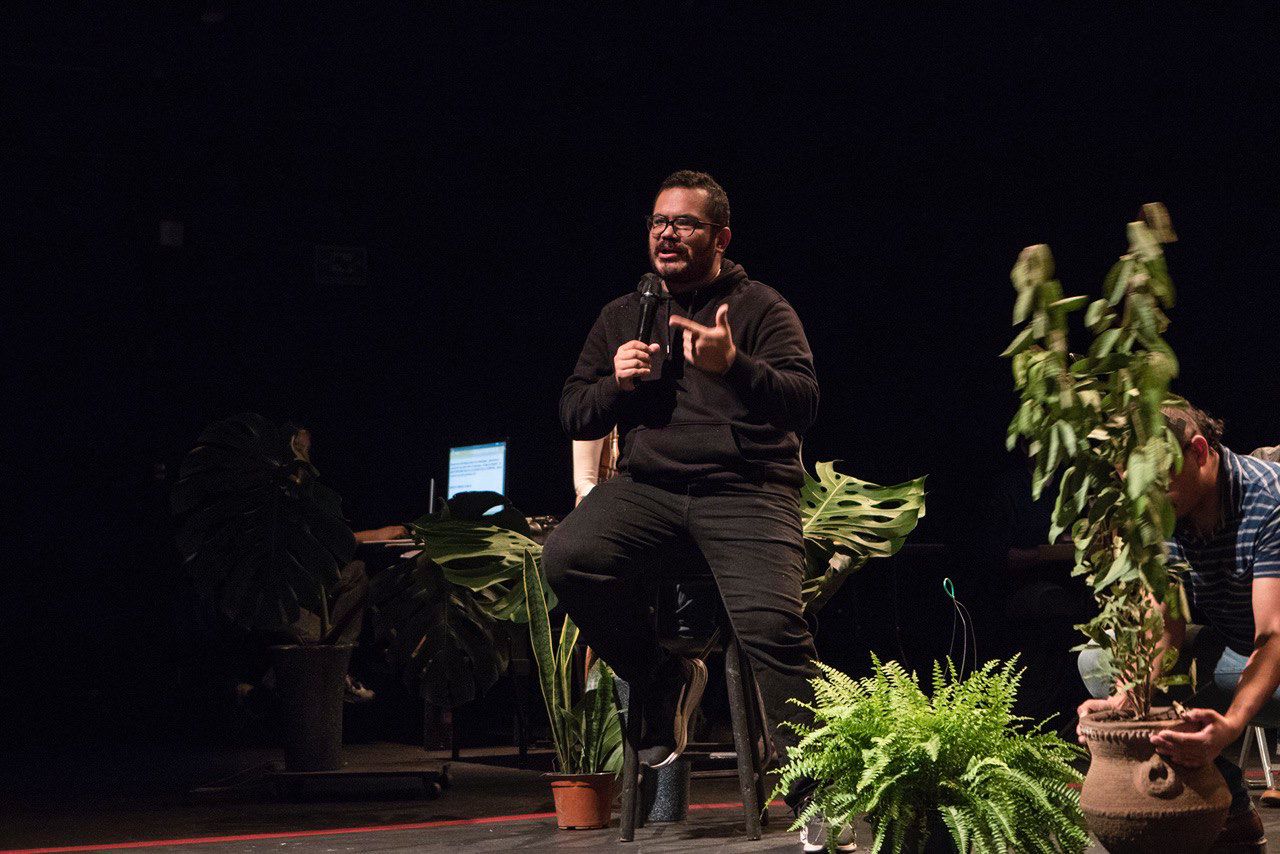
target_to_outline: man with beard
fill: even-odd
[[[655,557],[674,544],[692,545],[705,559],[760,688],[769,728],[780,752],[795,741],[794,732],[776,725],[804,714],[789,698],[811,699],[815,651],[804,617],[801,591],[805,562],[797,492],[803,481],[799,439],[817,415],[818,388],[809,345],[795,311],[775,290],[750,279],[741,266],[723,257],[730,240],[728,196],[708,174],[680,170],[663,181],[647,221],[650,263],[667,289],[651,343],[634,340],[641,306],[635,291],[606,305],[591,330],[574,371],[564,385],[560,405],[561,423],[573,439],[598,439],[617,427],[622,443],[617,476],[593,489],[548,539],[542,554],[549,582],[588,643],[644,700],[641,761],[655,768],[668,764],[685,748],[689,720],[707,679],[703,662],[669,655],[656,643],[645,585]]]

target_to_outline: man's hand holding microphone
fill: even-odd
[[[634,391],[636,382],[648,378],[652,371],[652,357],[661,349],[658,343],[647,344],[639,340],[632,340],[620,346],[614,356],[614,376],[619,387],[625,391]]]
[[[622,391],[634,391],[636,382],[649,378],[652,372],[652,357],[660,351],[660,344],[649,343],[659,302],[666,297],[661,279],[650,272],[642,278],[638,288],[640,295],[640,314],[638,320],[636,337],[620,346],[615,354],[613,362],[615,380]],[[684,317],[674,316],[670,317],[670,326],[683,330],[683,354],[686,361],[695,367],[712,374],[723,375],[733,363],[737,354],[728,320],[728,306],[723,304],[718,307],[713,326],[708,327]]]

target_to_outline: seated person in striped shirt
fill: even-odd
[[[1178,521],[1170,547],[1170,561],[1189,566],[1187,590],[1195,623],[1203,624],[1194,645],[1197,651],[1222,650],[1215,662],[1200,659],[1197,669],[1203,689],[1191,701],[1202,708],[1187,709],[1183,726],[1151,737],[1159,752],[1178,763],[1193,767],[1215,762],[1233,792],[1232,814],[1223,833],[1234,843],[1255,844],[1262,838],[1261,820],[1253,810],[1240,768],[1220,754],[1237,739],[1260,712],[1280,718],[1280,537],[1280,464],[1234,453],[1221,444],[1222,424],[1194,406],[1165,408],[1169,424],[1182,441],[1184,464],[1172,477],[1169,493]],[[1181,649],[1188,635],[1185,621],[1166,620],[1165,641]],[[1126,697],[1119,695],[1085,701],[1078,714],[1122,706]],[[1109,693],[1109,686],[1090,685],[1095,697]],[[1088,669],[1082,653],[1081,671]],[[1226,841],[1221,837],[1213,850]]]

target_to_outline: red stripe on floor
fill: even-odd
[[[102,844],[18,849],[0,849],[0,854],[60,854],[64,852],[79,852],[149,848],[176,845],[210,844],[392,831],[414,830],[458,826],[478,825],[552,818],[555,814],[551,812],[399,824],[250,834],[200,837],[126,842]],[[742,808],[740,803],[690,804],[690,811]],[[780,800],[772,803],[780,806]]]

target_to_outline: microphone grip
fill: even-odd
[[[641,296],[640,305],[640,314],[637,326],[636,339],[646,344],[651,342],[654,323],[657,314],[658,300],[650,295]]]

